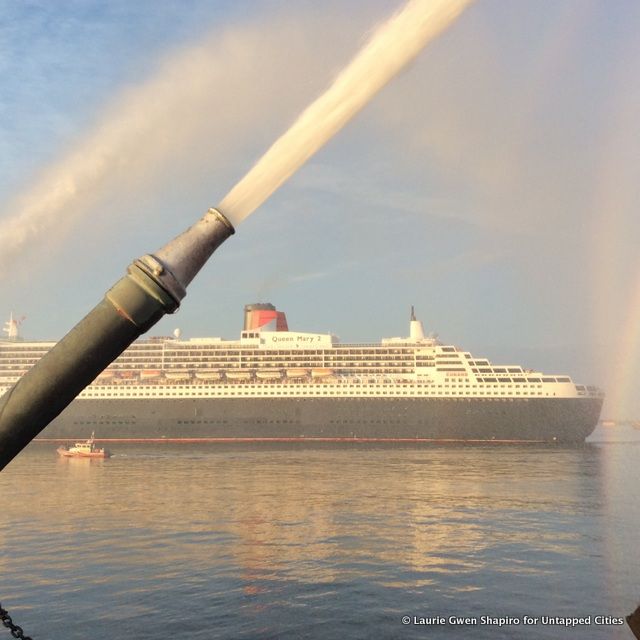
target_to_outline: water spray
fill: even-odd
[[[393,77],[413,59],[427,43],[445,29],[472,0],[410,0],[404,8],[383,25],[323,94],[307,108],[285,134],[281,136],[245,176],[225,197],[218,208],[212,208],[195,224],[158,251],[135,260],[124,277],[109,290],[102,301],[59,342],[0,399],[0,471],[34,438],[89,384],[136,339],[148,330],[162,317],[177,310],[189,284],[219,245],[234,233],[234,226],[251,213],[335,134]]]

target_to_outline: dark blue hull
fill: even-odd
[[[39,438],[74,440],[87,437],[94,430],[97,439],[162,440],[200,439],[265,440],[314,439],[478,441],[556,442],[567,443],[582,442],[594,430],[600,415],[603,398],[586,397],[582,398],[365,398],[286,398],[224,399],[202,398],[132,399],[77,399],[43,431]]]

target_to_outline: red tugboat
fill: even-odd
[[[95,444],[95,432],[92,432],[90,439],[81,442],[77,442],[71,447],[62,446],[58,447],[57,451],[58,455],[65,457],[84,458],[107,458],[111,456],[111,453],[107,450],[103,448],[98,448]]]

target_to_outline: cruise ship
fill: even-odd
[[[179,330],[172,337],[153,337],[136,341],[86,388],[71,405],[40,434],[40,439],[77,441],[93,431],[100,441],[297,441],[494,442],[575,443],[584,441],[598,423],[604,395],[598,388],[575,383],[569,376],[543,373],[514,365],[497,365],[425,333],[412,308],[408,337],[383,338],[379,343],[343,344],[332,334],[289,331],[286,315],[267,302],[244,307],[244,326],[239,339],[205,338],[182,339]],[[17,320],[12,317],[3,330],[7,334],[0,342],[0,396],[56,343],[21,339]]]

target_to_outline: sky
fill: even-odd
[[[632,0],[538,0],[533,3],[477,0],[350,123],[237,229],[193,282],[179,312],[162,320],[150,333],[167,336],[180,326],[184,337],[240,335],[243,304],[269,301],[287,313],[290,329],[334,333],[347,343],[407,334],[411,304],[428,330],[480,357],[572,376],[576,381],[602,386],[608,394],[603,416],[640,418],[640,71],[640,4]],[[65,2],[0,0],[0,316],[25,316],[21,333],[32,339],[58,339],[92,308],[135,258],[159,248],[219,202],[271,144],[328,85],[380,24],[403,4],[392,0],[309,1],[119,0],[72,0]],[[12,220],[24,210],[36,211],[27,237],[14,234]]]

